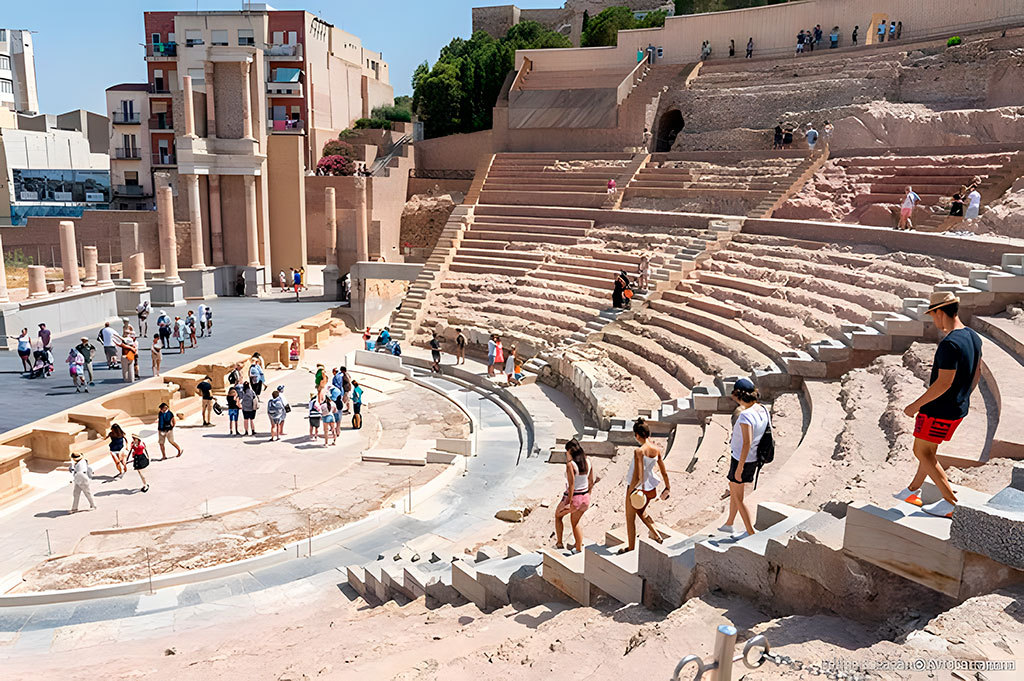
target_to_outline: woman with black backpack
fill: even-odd
[[[767,407],[758,403],[759,393],[752,381],[746,378],[741,378],[735,382],[731,397],[739,406],[739,412],[734,424],[730,443],[731,455],[728,475],[730,502],[727,522],[718,530],[732,535],[735,518],[738,512],[745,527],[746,532],[734,536],[738,539],[755,533],[750,513],[744,502],[745,484],[754,482],[760,466],[771,458],[766,450],[771,444],[770,416]],[[760,446],[765,439],[765,447]]]

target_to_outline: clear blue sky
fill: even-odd
[[[3,0],[2,27],[34,30],[38,92],[42,112],[60,113],[82,107],[100,113],[105,112],[104,88],[117,83],[144,81],[146,70],[140,43],[144,42],[143,12],[165,10],[216,10],[241,9],[242,0],[89,0]],[[469,37],[472,6],[511,4],[529,8],[561,6],[562,0],[437,0],[316,0],[300,1],[283,0],[267,3],[278,9],[304,9],[361,38],[366,48],[382,51],[388,64],[395,94],[411,94],[410,78],[415,66],[427,59],[432,65],[441,47],[457,36]]]

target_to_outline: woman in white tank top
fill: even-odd
[[[666,468],[663,461],[661,449],[649,441],[651,431],[643,418],[638,418],[633,427],[634,436],[640,446],[634,450],[634,458],[630,465],[629,480],[626,490],[626,506],[627,546],[620,549],[617,553],[622,554],[634,549],[636,541],[636,520],[638,516],[647,527],[653,540],[662,543],[664,539],[656,528],[653,520],[647,512],[648,505],[657,495],[657,487],[660,481],[654,471],[656,464],[665,483],[665,488],[661,495],[662,500],[669,498],[670,486]],[[636,492],[644,495],[645,500],[639,508],[635,507],[631,500],[631,495]]]
[[[583,540],[580,524],[583,515],[589,506],[591,492],[593,485],[593,471],[579,442],[574,438],[566,442],[566,468],[567,488],[555,511],[556,548],[564,548],[562,539],[564,527],[564,516],[569,515],[575,545],[569,551],[581,552],[583,547]]]

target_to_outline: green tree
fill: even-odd
[[[441,49],[437,62],[431,67],[425,62],[416,68],[412,80],[413,88],[412,109],[424,123],[426,137],[434,137],[489,128],[492,123],[492,109],[508,74],[514,65],[516,49],[560,48],[572,46],[568,38],[545,28],[536,22],[526,21],[512,27],[503,38],[497,39],[479,30],[468,39],[456,38]]]
[[[590,19],[587,29],[582,33],[581,44],[584,47],[611,46],[617,45],[617,34],[619,30],[628,30],[636,27],[636,20],[632,10],[624,6],[612,6],[603,10],[596,16]]]

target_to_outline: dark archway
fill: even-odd
[[[677,109],[673,109],[663,113],[658,122],[656,130],[655,148],[654,152],[669,152],[677,136],[682,130],[684,126],[684,120],[681,112]]]

